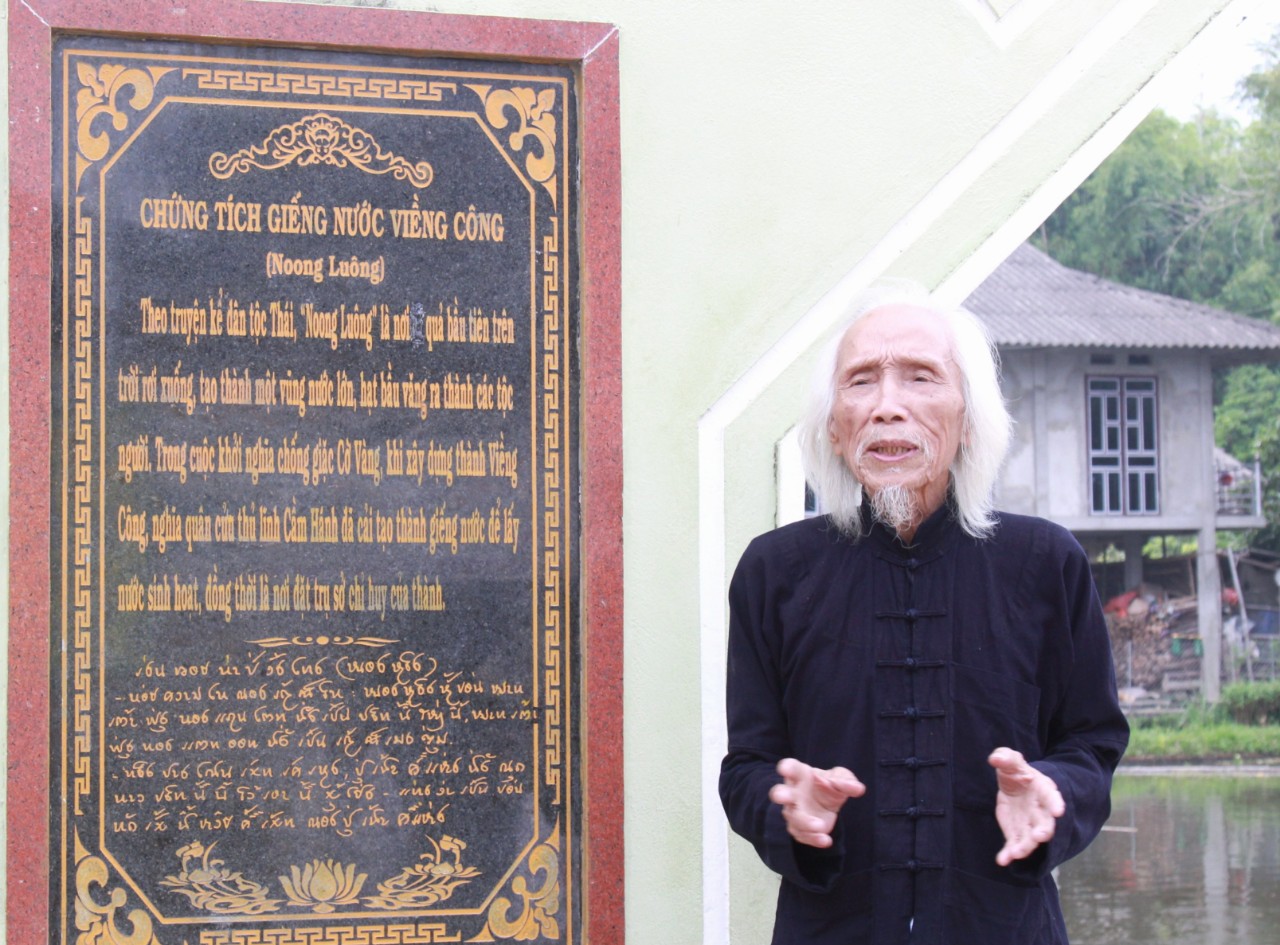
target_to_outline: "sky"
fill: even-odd
[[[1237,83],[1261,64],[1262,58],[1256,47],[1270,37],[1280,25],[1280,15],[1273,0],[1260,0],[1226,15],[1231,19],[1214,27],[1190,46],[1184,59],[1171,67],[1170,74],[1162,77],[1162,87],[1156,105],[1182,122],[1191,119],[1200,107],[1212,107],[1245,123],[1251,118],[1235,99]]]

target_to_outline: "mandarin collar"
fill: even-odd
[[[874,540],[881,549],[896,556],[919,558],[941,551],[943,547],[955,535],[959,528],[952,496],[948,493],[947,500],[924,520],[918,528],[911,543],[905,543],[894,530],[873,519],[869,497],[864,493],[861,511],[861,519],[864,525],[864,533]],[[865,527],[869,521],[870,529]]]

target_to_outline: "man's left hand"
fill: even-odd
[[[996,804],[996,817],[1006,841],[996,858],[997,865],[1004,866],[1031,855],[1038,846],[1049,841],[1054,836],[1057,818],[1065,813],[1065,803],[1054,781],[1027,762],[1021,752],[1002,747],[992,752],[987,761],[996,770],[998,789]]]

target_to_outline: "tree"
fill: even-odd
[[[1224,391],[1215,410],[1215,437],[1217,444],[1234,456],[1242,458],[1258,457],[1264,474],[1263,510],[1269,524],[1252,537],[1252,544],[1272,550],[1280,550],[1280,490],[1277,486],[1280,470],[1280,415],[1277,410],[1280,400],[1280,372],[1268,365],[1244,365],[1229,372],[1225,378]]]
[[[1276,241],[1280,202],[1280,180],[1263,172],[1267,161],[1275,162],[1280,150],[1261,121],[1242,132],[1233,121],[1207,111],[1185,125],[1157,109],[1126,140],[1042,226],[1037,242],[1065,264],[1121,283],[1269,318],[1280,295],[1280,246]],[[1273,130],[1280,134],[1280,114]]]

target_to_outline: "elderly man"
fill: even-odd
[[[926,298],[903,295],[862,306],[827,351],[802,433],[809,478],[828,514],[773,531],[751,542],[732,580],[728,680],[729,750],[721,768],[720,793],[731,824],[782,877],[773,940],[777,944],[1035,945],[1068,941],[1051,870],[1087,846],[1108,816],[1111,776],[1127,744],[1128,728],[1117,702],[1109,640],[1086,557],[1068,532],[1043,520],[994,511],[991,490],[1008,445],[1011,421],[1000,395],[994,353],[979,323],[968,312],[935,308]]]

